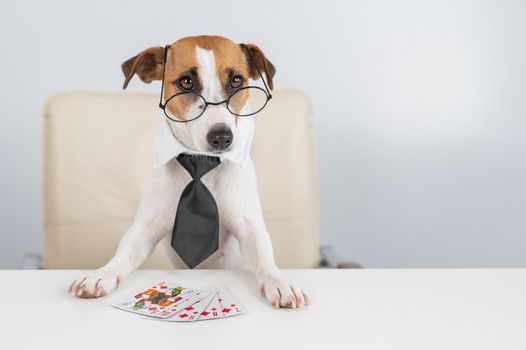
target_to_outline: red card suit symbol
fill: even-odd
[[[177,315],[181,318],[185,318],[188,317],[188,314],[184,313],[184,314]]]
[[[184,309],[188,311],[195,309],[191,306],[190,306],[186,308]]]
[[[232,310],[231,309],[225,308],[221,311],[224,313],[228,313]]]
[[[206,317],[209,313],[209,312],[204,311],[200,314]]]

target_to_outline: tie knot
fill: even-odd
[[[219,165],[221,162],[219,157],[211,156],[189,154],[183,153],[178,156],[177,159],[181,165],[185,168],[194,180],[198,180],[204,175]]]

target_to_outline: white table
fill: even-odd
[[[274,310],[258,295],[255,281],[248,272],[200,270],[191,271],[145,270],[134,272],[119,289],[104,298],[92,300],[75,299],[66,293],[66,287],[83,271],[0,271],[0,349],[154,349],[191,350],[212,349],[288,349],[403,349],[440,350],[463,349],[526,349],[526,269],[435,270],[431,269],[411,270],[289,270],[285,272],[309,293],[312,305],[300,310]],[[246,314],[226,319],[187,323],[175,323],[146,320],[108,305],[152,282],[162,280],[175,281],[193,287],[222,284],[228,287],[247,309]]]

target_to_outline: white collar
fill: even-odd
[[[250,153],[250,149],[255,127],[253,117],[240,117],[237,122],[238,132],[238,140],[234,140],[233,149],[219,155],[205,152],[198,152],[192,151],[185,147],[174,135],[169,125],[170,121],[162,114],[157,126],[155,134],[155,145],[154,168],[160,167],[168,162],[182,153],[209,155],[210,156],[219,156],[221,161],[228,160],[242,167],[246,166]]]

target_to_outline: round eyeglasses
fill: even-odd
[[[213,105],[225,105],[229,112],[235,116],[244,117],[253,115],[261,111],[266,105],[270,99],[269,95],[262,88],[254,86],[247,86],[237,90],[229,96],[226,100],[218,102],[208,102],[202,95],[192,92],[181,92],[174,95],[167,100],[162,108],[166,117],[171,120],[177,122],[188,122],[196,119],[203,115],[208,106]],[[243,106],[248,96],[249,102],[247,106]]]
[[[175,122],[189,122],[198,118],[203,115],[208,106],[225,105],[229,112],[234,115],[240,117],[245,117],[254,115],[262,110],[272,98],[270,92],[261,72],[248,48],[245,44],[241,44],[247,53],[257,70],[264,85],[265,89],[257,86],[248,86],[242,87],[236,90],[225,100],[217,102],[208,102],[202,95],[189,91],[185,91],[174,94],[163,103],[163,98],[165,70],[169,45],[165,46],[163,56],[163,74],[161,84],[161,93],[159,105],[168,119]],[[244,104],[249,99],[249,103]]]

